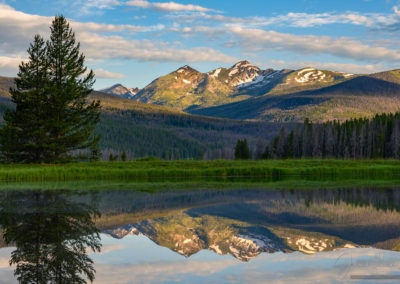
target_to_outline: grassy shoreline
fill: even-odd
[[[241,177],[255,177],[277,179],[294,176],[302,178],[307,178],[311,177],[318,178],[330,177],[331,178],[344,176],[358,178],[370,178],[391,179],[400,175],[400,161],[396,160],[330,160],[304,159],[299,160],[236,161],[228,160],[204,161],[183,160],[177,161],[158,161],[106,162],[84,163],[75,163],[56,165],[0,165],[0,181],[10,182],[29,181],[62,181],[85,180],[140,179],[165,178],[176,178]]]

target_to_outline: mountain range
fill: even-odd
[[[129,159],[151,156],[166,159],[204,158],[208,159],[223,158],[234,158],[233,150],[237,140],[247,138],[251,147],[255,149],[256,145],[265,145],[278,132],[282,125],[278,123],[245,121],[215,118],[190,114],[174,108],[143,103],[118,95],[95,91],[90,95],[90,99],[100,100],[102,105],[101,120],[96,130],[101,136],[100,145],[103,155],[103,159],[108,159],[109,154],[118,155],[125,150]],[[14,78],[0,76],[0,125],[2,121],[2,116],[7,108],[14,108],[10,98],[9,88],[13,86]],[[123,91],[119,94],[124,94],[123,88],[116,88]]]
[[[102,137],[100,144],[104,160],[112,153],[117,154],[125,150],[129,159],[150,156],[168,159],[189,158],[234,158],[233,150],[238,139],[247,138],[253,153],[264,149],[270,139],[276,135],[283,125],[289,129],[294,129],[297,123],[309,117],[314,123],[329,120],[343,120],[356,117],[371,117],[377,113],[398,111],[400,106],[400,70],[395,70],[367,75],[357,75],[320,70],[309,67],[298,70],[262,70],[246,61],[242,61],[229,68],[219,68],[203,74],[187,65],[165,76],[160,77],[141,90],[134,88],[127,88],[119,84],[90,94],[92,99],[100,99],[102,106],[102,115],[97,130]],[[13,78],[0,76],[0,118],[7,108],[13,107],[10,97],[9,88],[13,86]]]
[[[400,106],[400,70],[394,70],[366,75],[337,72],[324,70],[308,67],[296,70],[286,69],[279,70],[269,69],[263,70],[247,61],[241,61],[229,68],[218,68],[206,73],[202,73],[186,65],[164,76],[158,78],[129,98],[135,100],[146,103],[170,107],[194,114],[234,119],[241,119],[264,120],[274,122],[302,122],[306,117],[316,122],[336,119],[343,120],[354,117],[369,117],[381,112],[396,112]],[[105,88],[104,92],[113,93]]]

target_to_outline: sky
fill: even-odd
[[[94,88],[100,89],[120,82],[128,87],[144,87],[158,77],[169,73],[184,65],[189,65],[204,73],[220,67],[228,67],[241,60],[248,60],[261,68],[297,69],[309,66],[322,69],[352,73],[370,73],[400,68],[400,0],[233,0],[178,0],[174,1],[124,0],[0,0],[0,76],[16,76],[20,62],[26,59],[26,51],[35,34],[48,38],[50,24],[53,17],[62,14],[68,18],[85,55],[87,66],[95,71],[97,81]]]

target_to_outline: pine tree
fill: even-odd
[[[239,139],[237,142],[235,149],[235,159],[250,159],[251,157],[251,155],[249,147],[247,141],[247,139],[241,140]]]
[[[121,156],[121,161],[126,161],[127,159],[127,155],[125,151],[126,150],[123,150]]]
[[[92,147],[90,149],[89,161],[98,161],[100,160],[102,155],[101,152],[100,148],[99,148],[98,144],[94,144],[96,145],[92,145]]]
[[[47,88],[48,75],[47,70],[45,41],[38,35],[36,35],[28,50],[29,58],[28,62],[22,62],[19,67],[19,71],[15,82],[16,88],[10,89],[12,100],[16,106],[15,110],[8,110],[4,116],[5,123],[0,132],[0,139],[2,158],[7,162],[40,162],[44,160],[48,153],[48,138],[45,126],[47,116],[46,109],[48,105]]]
[[[262,156],[262,159],[269,159],[271,158],[270,151],[269,147],[267,145]]]
[[[88,104],[87,100],[95,80],[93,72],[84,67],[84,56],[79,52],[80,44],[75,42],[75,36],[65,18],[57,15],[52,23],[50,40],[45,44],[43,39],[39,36],[35,36],[34,41],[28,49],[29,61],[20,65],[18,75],[15,81],[16,88],[11,90],[12,100],[16,106],[15,111],[8,111],[4,117],[5,123],[0,132],[0,140],[2,157],[5,161],[26,163],[37,162],[64,162],[73,159],[73,153],[80,152],[96,146],[101,138],[93,133],[100,116],[100,101],[93,101]]]
[[[87,69],[84,65],[85,56],[80,53],[80,44],[75,42],[75,36],[66,19],[62,16],[56,16],[52,23],[50,40],[47,43],[47,55],[50,84],[51,86],[49,101],[49,116],[46,124],[49,130],[51,139],[51,161],[67,161],[71,159],[70,155],[71,151],[90,148],[97,144],[100,138],[98,135],[93,134],[95,127],[99,120],[100,101],[94,101],[88,104],[86,103],[88,96],[92,91],[92,87],[95,81],[93,70],[87,73]]]
[[[235,159],[241,159],[242,155],[242,142],[239,138],[239,140],[237,140],[237,145],[236,143],[235,151],[234,156],[235,154]]]

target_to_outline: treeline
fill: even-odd
[[[289,132],[283,127],[280,132],[270,143],[266,148],[263,157],[266,158],[301,158],[305,157],[316,158],[340,158],[349,159],[400,158],[400,113],[395,114],[383,114],[377,115],[371,119],[353,119],[343,122],[333,121],[320,124],[313,124],[310,120],[306,119],[303,125],[299,125],[295,130]]]

